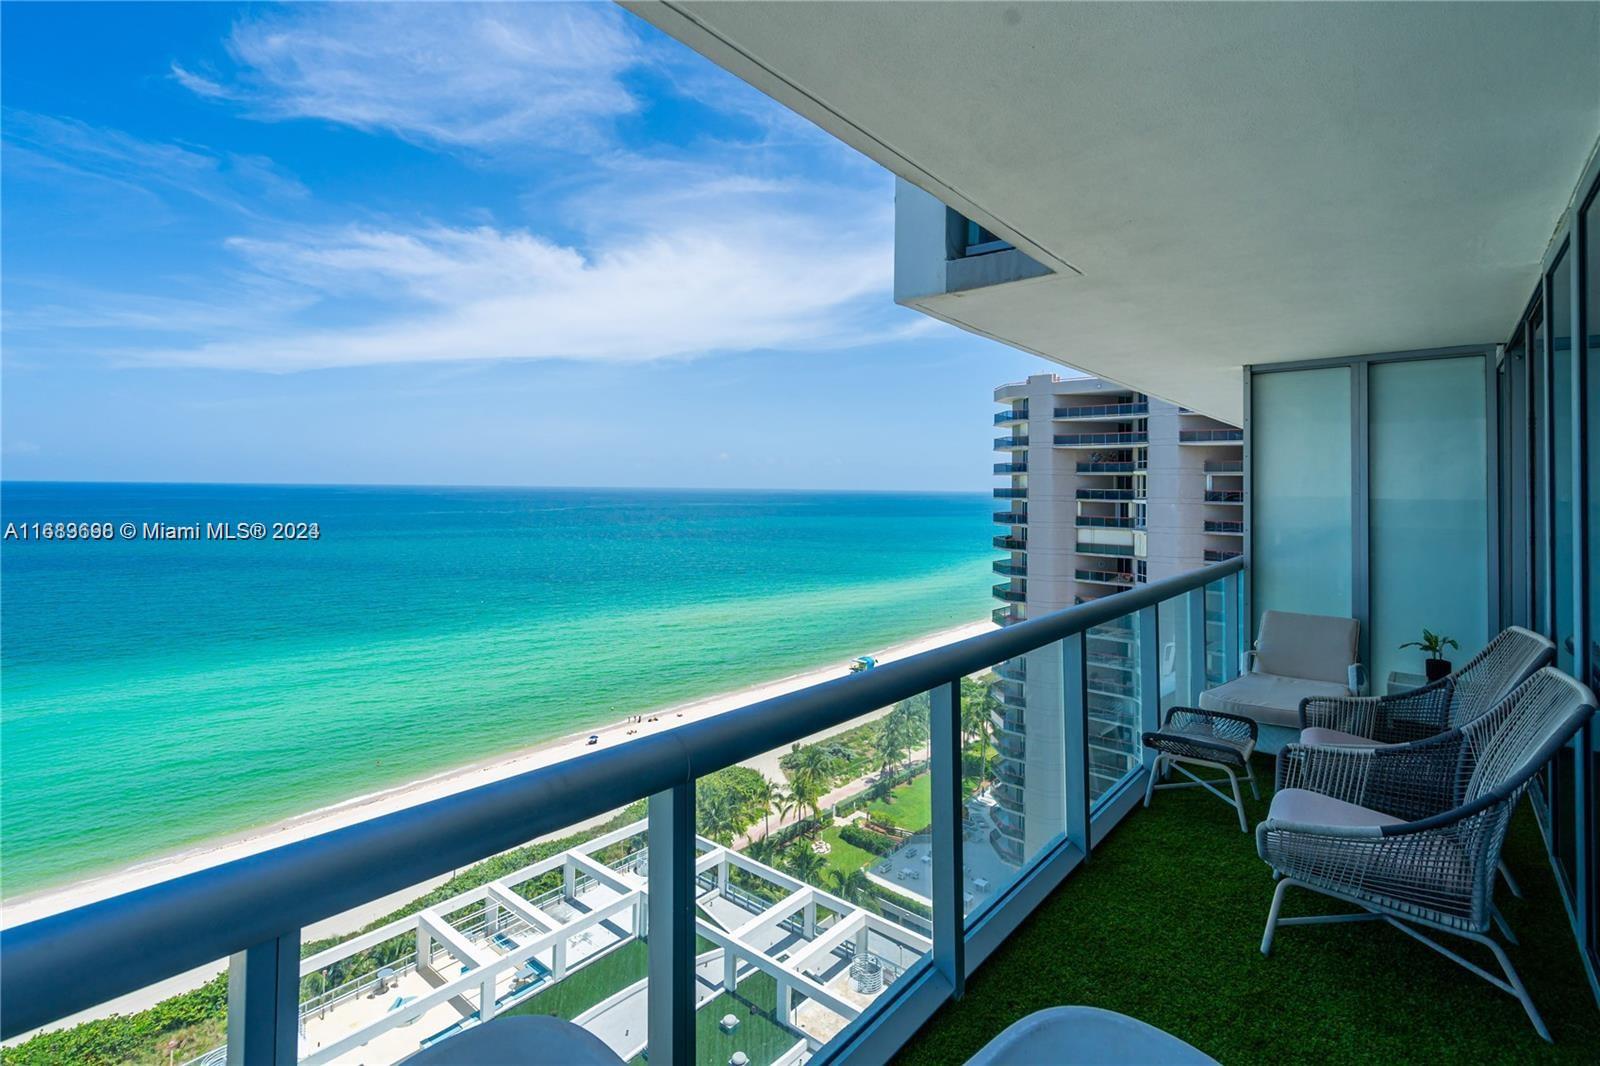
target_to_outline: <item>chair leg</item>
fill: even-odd
[[[1260,801],[1260,796],[1255,779],[1253,775],[1253,768],[1249,759],[1245,760],[1245,768],[1247,777],[1251,790],[1253,800]]]
[[[1554,1042],[1543,1020],[1510,960],[1501,946],[1491,938],[1486,936],[1474,936],[1474,938],[1490,947],[1499,962],[1513,993],[1522,1004],[1537,1033],[1548,1043]]]
[[[1151,768],[1143,805],[1146,809],[1150,806],[1156,782],[1161,773],[1165,756],[1158,755],[1155,763]]]
[[[1515,898],[1523,898],[1523,893],[1519,885],[1512,875],[1503,859],[1499,862],[1498,869],[1499,873],[1504,879],[1508,888]]]
[[[1270,954],[1276,927],[1279,917],[1283,897],[1287,888],[1295,882],[1288,878],[1283,878],[1277,883],[1271,903],[1267,922],[1260,948],[1261,953],[1265,956]]]
[[[1498,907],[1491,904],[1491,914],[1493,922],[1499,929],[1508,942],[1513,945],[1518,945],[1519,941],[1510,927],[1503,914]]]
[[[1232,770],[1226,770],[1232,791],[1235,808],[1239,818],[1241,832],[1249,833],[1248,824],[1237,777]]]

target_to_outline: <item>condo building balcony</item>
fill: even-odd
[[[1135,555],[1135,550],[1132,545],[1108,544],[1085,542],[1080,541],[1075,544],[1074,549],[1078,554],[1113,557],[1131,557]]]
[[[992,543],[995,548],[1008,551],[1026,551],[1028,545],[1026,539],[1008,535],[999,535],[992,538]]]
[[[1243,552],[1236,550],[1212,549],[1203,549],[1203,557],[1206,562],[1222,562],[1241,557]]]
[[[1083,433],[1055,434],[1053,440],[1054,446],[1068,448],[1099,447],[1129,447],[1148,444],[1148,432],[1142,430],[1095,433]]]
[[[1026,589],[1013,588],[1010,584],[1002,583],[992,586],[992,595],[997,599],[1012,603],[1026,603]]]
[[[994,450],[1017,450],[1026,449],[1029,444],[1029,438],[1025,435],[1018,436],[1007,436],[996,438],[994,442]]]
[[[1028,524],[1027,511],[1002,511],[993,513],[993,520],[996,524],[1012,526],[1020,526]]]
[[[1020,682],[1026,681],[1026,658],[1020,657],[1006,660],[995,667],[995,673],[1000,679]]]
[[[1016,408],[999,412],[994,415],[993,421],[995,425],[1002,425],[1028,421],[1028,409],[1026,404]]]
[[[1023,621],[1026,617],[1024,610],[1018,605],[1010,605],[991,610],[991,618],[994,624],[1004,627]]]
[[[1059,420],[1086,419],[1107,419],[1120,420],[1132,417],[1143,417],[1148,415],[1149,406],[1147,401],[1097,405],[1057,407],[1054,411],[1054,419]]]
[[[1075,569],[1074,576],[1076,580],[1082,581],[1131,587],[1134,582],[1134,575],[1130,572],[1112,571],[1088,569]]]
[[[1028,491],[1026,487],[997,487],[992,490],[993,497],[997,499],[1027,499],[1028,495]]]
[[[1081,500],[1118,501],[1129,501],[1142,500],[1146,498],[1146,491],[1142,489],[1080,489],[1075,490],[1075,498]]]
[[[1211,430],[1180,430],[1178,437],[1180,444],[1233,443],[1243,442],[1243,431],[1238,429],[1215,429]]]
[[[1025,561],[1019,560],[997,560],[992,563],[992,569],[994,573],[1007,576],[1025,577],[1027,573],[1027,565]]]
[[[1212,533],[1224,535],[1242,535],[1244,531],[1244,522],[1237,521],[1203,520],[1203,530],[1208,533]]]
[[[1227,504],[1242,504],[1244,500],[1244,494],[1242,490],[1205,490],[1204,495],[1205,502]]]
[[[1203,463],[1203,471],[1208,474],[1242,474],[1244,467],[1243,460],[1208,460]]]
[[[1028,464],[1026,460],[993,464],[993,472],[997,475],[1013,475],[1024,474],[1028,472]]]
[[[1408,690],[1424,657],[1400,646],[1428,628],[1455,638],[1458,669],[1513,624],[1550,638],[1556,673],[1600,684],[1600,159],[1593,77],[1596,5],[1277,5],[1029,5],[1016,22],[983,5],[925,5],[915,34],[880,5],[837,5],[823,21],[802,5],[638,5],[644,18],[701,48],[896,172],[896,299],[935,316],[1248,428],[1249,534],[1236,522],[1242,555],[1028,620],[1018,604],[993,612],[1003,629],[539,769],[48,918],[0,933],[0,1034],[9,1040],[227,959],[225,1045],[180,1052],[238,1063],[389,1062],[507,1032],[518,1013],[568,1016],[623,1060],[652,1064],[962,1063],[1029,1012],[1078,1003],[1129,1014],[1221,1062],[1592,1062],[1600,1034],[1600,732],[1584,703],[1503,781],[1472,759],[1426,778],[1430,799],[1382,800],[1365,774],[1337,773],[1294,818],[1293,767],[1315,758],[1388,765],[1372,748],[1303,744],[1297,723],[1264,730],[1237,810],[1198,788],[1145,794],[1159,770],[1141,735],[1239,675],[1268,610],[1354,620],[1357,688]],[[889,855],[863,854],[850,890],[820,872],[847,859],[837,820],[774,842],[765,860],[734,831],[698,834],[697,786],[709,775],[783,754],[809,738],[871,723],[902,704],[926,709],[925,764],[872,817],[925,811]],[[968,774],[962,681],[1034,652],[1053,676],[1029,679],[1026,738],[998,732],[1000,791]],[[329,947],[310,929],[413,888],[404,915]],[[1316,825],[1328,851],[1276,882],[1272,838],[1345,815],[1367,823]],[[1466,848],[1432,831],[1494,809],[1506,818],[1465,876]],[[1459,912],[1418,922],[1380,898],[1389,885],[1433,873],[1417,913],[1444,899]],[[1306,887],[1364,849],[1396,860],[1342,893]],[[1066,1026],[1045,1054],[994,1061],[1093,1060]],[[316,1019],[339,971],[368,981]],[[1418,742],[1467,751],[1460,725]],[[54,1061],[85,1061],[69,1031]],[[1088,92],[1118,108],[1067,106]],[[752,661],[752,680],[783,669]]]
[[[1144,529],[1145,524],[1144,520],[1136,517],[1125,517],[1085,515],[1076,515],[1073,523],[1080,528]]]
[[[1075,467],[1076,471],[1081,474],[1135,474],[1144,473],[1147,468],[1147,460],[1096,461],[1078,462]]]

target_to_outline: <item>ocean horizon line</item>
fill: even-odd
[[[487,483],[340,482],[210,481],[74,479],[0,478],[0,486],[139,487],[169,487],[280,489],[411,489],[427,491],[522,491],[575,492],[585,491],[628,492],[759,494],[815,494],[905,496],[989,496],[989,487],[966,489],[940,488],[838,488],[816,487],[572,485]]]

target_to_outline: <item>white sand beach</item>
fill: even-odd
[[[588,744],[589,731],[550,741],[524,750],[440,773],[397,787],[356,797],[273,825],[255,829],[64,886],[25,895],[0,903],[0,926],[13,926],[263,851],[474,787],[658,732],[846,675],[849,663],[841,661],[814,670],[642,715],[643,721],[623,721],[592,731],[599,738],[595,745]],[[872,653],[882,663],[916,654],[994,629],[988,620],[945,630]],[[380,900],[308,930],[308,935],[329,936],[355,927],[403,902],[415,892],[409,889],[398,899]],[[779,751],[750,762],[772,777],[777,774]]]

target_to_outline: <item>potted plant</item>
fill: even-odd
[[[1422,640],[1405,643],[1399,646],[1403,649],[1415,647],[1425,652],[1427,656],[1425,660],[1425,677],[1430,684],[1449,675],[1453,668],[1452,663],[1443,656],[1447,647],[1459,650],[1460,645],[1456,640],[1424,628]]]

